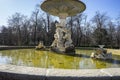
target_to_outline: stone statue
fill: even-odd
[[[57,47],[58,38],[56,33],[55,35],[54,33],[54,36],[55,40],[53,42],[51,46],[53,47]]]
[[[71,46],[75,46],[72,44],[71,36],[71,32],[70,29],[65,29],[65,36],[63,37],[65,40],[65,48],[67,48]]]
[[[38,45],[37,47],[36,45],[36,49],[39,50],[45,50],[45,45],[44,47],[43,41],[40,41]]]
[[[103,49],[103,47],[100,47],[100,48],[96,50],[96,52],[91,54],[91,58],[100,59],[106,60],[107,59],[112,59],[112,53],[107,53],[107,50]]]
[[[65,53],[68,52],[74,52],[75,51],[74,46],[72,43],[71,37],[71,33],[70,29],[68,29],[59,25],[59,22],[56,26],[56,31],[54,35],[55,40],[53,42],[51,46],[52,48],[52,50],[56,50],[58,52],[62,52],[60,53],[65,52]]]

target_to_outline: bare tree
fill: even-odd
[[[26,16],[23,15],[19,13],[17,13],[13,14],[10,18],[9,16],[8,23],[9,27],[12,27],[14,31],[15,35],[16,33],[17,39],[17,43],[18,45],[22,45],[21,32],[21,28],[23,25],[22,24],[24,23],[24,19],[26,19]]]
[[[76,32],[77,34],[76,45],[79,46],[81,45],[83,36],[84,36],[83,30],[84,22],[85,24],[86,15],[82,14],[77,14],[79,15],[75,16],[73,20],[75,21],[76,25]]]
[[[33,23],[34,27],[34,45],[38,44],[37,43],[36,40],[37,34],[36,36],[37,32],[36,34],[38,23],[38,19],[39,9],[35,9],[35,10],[32,14],[31,19]]]
[[[21,28],[21,30],[22,34],[21,32],[22,36],[21,34],[22,38],[22,41],[23,45],[28,45],[29,43],[30,31],[30,21],[31,20],[27,19],[23,21],[25,22],[21,25],[23,25]]]
[[[117,31],[116,29],[117,33],[116,31],[116,36],[117,42],[116,40],[117,44],[117,45],[120,49],[120,14],[117,19]]]
[[[106,27],[106,24],[108,20],[108,15],[107,17],[105,13],[102,14],[98,12],[95,13],[97,14],[93,17],[92,21],[94,25],[95,23],[96,28],[93,34],[96,41],[96,43],[97,45],[102,44],[106,44],[107,38],[107,31],[105,27]]]
[[[116,32],[115,25],[111,20],[108,24],[108,37],[107,42],[110,42],[107,44],[109,44],[111,48],[115,46],[115,37],[116,33],[115,35]]]
[[[93,17],[92,22],[95,23],[97,28],[100,27],[101,28],[105,27],[107,22],[109,18],[110,17],[106,16],[106,13],[102,13],[102,15],[100,12],[96,12],[95,16]]]
[[[1,43],[0,41],[1,45],[8,45],[6,44],[7,42],[6,38],[8,38],[8,37],[7,33],[8,35],[8,29],[4,26],[2,26],[1,31],[1,38],[0,39]]]
[[[0,30],[0,45],[34,45],[38,44],[39,41],[44,41],[44,44],[47,46],[51,45],[51,44],[54,39],[54,35],[56,27],[55,25],[55,21],[53,21],[53,16],[49,15],[50,14],[44,12],[37,8],[39,7],[37,6],[30,18],[29,18],[22,14],[18,13],[16,13],[9,17],[8,22],[8,26],[2,26]],[[89,21],[87,21],[87,16],[84,14],[79,14],[75,16],[69,17],[67,23],[67,27],[71,28],[72,35],[72,39],[75,46],[91,46],[101,44],[105,44],[106,46],[113,47],[119,47],[120,49],[120,16],[118,16],[118,18],[115,23],[110,20],[108,16],[104,13],[96,12],[95,16]]]

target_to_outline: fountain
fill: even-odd
[[[98,45],[99,47],[96,51],[96,52],[91,54],[91,58],[100,59],[106,60],[107,59],[112,59],[112,53],[107,53],[107,49],[106,51],[104,48],[105,45]]]
[[[66,27],[66,18],[70,16],[74,16],[78,13],[79,13],[83,12],[86,8],[85,4],[82,2],[78,0],[47,0],[43,2],[41,6],[42,10],[43,10],[48,13],[52,15],[57,16],[60,18],[60,23],[57,23],[56,26],[56,33],[54,35],[55,40],[53,42],[51,46],[51,50],[59,53],[64,53],[74,55],[75,53],[75,48],[72,42],[71,36],[71,32],[69,28],[68,30]]]
[[[43,49],[43,51],[36,50],[34,49],[30,49],[33,48],[30,46],[29,48],[24,46],[21,47],[11,46],[0,47],[0,80],[12,80],[10,79],[17,80],[64,80],[74,80],[83,79],[87,80],[91,79],[96,80],[102,80],[100,79],[106,80],[107,78],[107,80],[111,79],[118,80],[120,79],[120,71],[119,73],[120,67],[120,54],[119,56],[120,51],[119,50],[116,56],[116,50],[113,50],[113,59],[109,61],[97,60],[92,59],[86,56],[90,56],[91,52],[95,51],[93,50],[76,50],[76,53],[81,53],[85,55],[81,56],[83,57],[79,56],[76,57],[63,55],[55,54],[53,53],[55,52],[47,51],[46,50],[47,47],[45,46],[44,45],[42,41],[40,41],[38,46],[36,46],[36,49],[41,49],[39,50]],[[52,44],[52,49],[61,52],[69,53],[69,51],[74,53],[75,51],[74,45],[72,43],[70,30],[65,27],[65,18],[69,16],[72,16],[85,10],[85,6],[81,1],[75,0],[47,0],[43,3],[42,8],[42,9],[54,15],[58,15],[60,17],[61,23],[57,24],[56,25],[56,31],[55,36],[54,34],[55,39]],[[100,48],[94,53],[93,58],[97,58],[97,56],[102,56],[104,60],[109,58],[104,57],[108,55],[107,51],[103,48],[105,46],[104,45],[99,45]],[[111,58],[112,55],[110,55],[109,59],[110,58]],[[45,52],[44,50],[45,48]]]

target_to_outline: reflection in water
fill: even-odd
[[[0,51],[0,64],[10,64],[22,66],[40,67],[43,68],[56,68],[73,69],[94,69],[107,68],[116,67],[120,67],[120,56],[115,56],[114,54],[113,58],[115,59],[106,61],[92,59],[89,57],[90,55],[93,51],[94,50],[76,50],[77,55],[75,57],[71,56],[57,54],[53,52],[47,51],[37,51],[33,49],[22,49],[20,50],[10,50]]]

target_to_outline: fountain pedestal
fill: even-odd
[[[66,27],[58,26],[57,24],[56,29],[56,33],[54,35],[55,40],[53,42],[51,46],[53,51],[59,52],[62,53],[69,53],[70,54],[75,52],[75,48],[73,44],[72,43],[71,37],[71,33],[70,29],[64,28]]]

